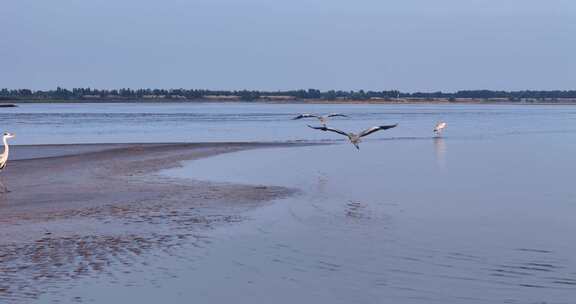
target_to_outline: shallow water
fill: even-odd
[[[242,303],[292,303],[296,302],[341,303],[573,303],[576,296],[576,246],[573,235],[576,230],[576,190],[573,186],[574,168],[571,161],[576,152],[575,107],[460,106],[318,106],[325,112],[344,111],[361,117],[335,122],[340,126],[372,125],[376,119],[402,123],[397,129],[377,133],[357,150],[347,143],[323,146],[266,149],[240,152],[187,163],[183,168],[166,171],[166,175],[238,183],[287,186],[301,189],[300,195],[277,201],[246,214],[251,220],[206,233],[210,244],[200,248],[186,245],[175,256],[156,255],[151,263],[155,266],[118,274],[113,280],[130,286],[119,286],[108,278],[78,280],[65,295],[47,295],[41,302],[78,297],[96,303],[109,303],[121,298],[125,302],[156,303],[227,303],[231,301]],[[335,135],[303,129],[302,122],[276,122],[272,119],[265,122],[278,127],[275,131],[263,130],[253,136],[264,140],[274,132],[294,132],[308,138],[339,138]],[[444,138],[430,138],[430,125],[439,118],[448,120],[449,127]],[[279,106],[285,118],[309,106]],[[238,121],[231,122],[249,134],[256,121]],[[269,111],[276,105],[248,106]],[[223,139],[217,134],[209,140]],[[238,130],[226,134],[232,137]]]

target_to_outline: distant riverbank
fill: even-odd
[[[379,99],[287,99],[261,98],[253,100],[243,100],[239,98],[228,98],[198,98],[194,99],[156,98],[101,98],[79,99],[11,99],[7,98],[0,100],[3,105],[26,104],[31,104],[40,103],[44,104],[57,103],[258,103],[281,104],[481,104],[524,105],[576,105],[576,99],[569,98],[565,98],[545,100],[529,100],[513,101],[505,99],[487,99],[465,98],[450,99],[442,98],[405,98]]]
[[[533,90],[511,91],[477,90],[461,90],[454,92],[430,91],[402,92],[398,90],[320,90],[316,89],[278,90],[274,91],[266,90],[245,90],[181,89],[142,88],[138,89],[127,88],[115,89],[76,88],[70,89],[59,87],[50,90],[12,89],[4,88],[0,90],[0,102],[27,103],[83,102],[91,103],[98,102],[135,102],[139,103],[152,102],[258,102],[287,104],[291,103],[322,104],[330,103],[339,104],[404,104],[411,103],[418,104],[469,103],[474,104],[493,103],[516,104],[520,103],[537,104],[576,104],[576,90]]]

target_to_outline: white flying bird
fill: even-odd
[[[435,134],[439,136],[447,126],[447,123],[442,121],[437,123],[433,131]]]
[[[308,125],[310,128],[318,130],[335,132],[342,135],[347,136],[351,143],[359,150],[359,143],[361,142],[361,138],[368,135],[381,130],[385,130],[393,128],[397,126],[397,124],[393,124],[395,125],[390,125],[376,126],[363,131],[357,134],[349,132],[345,132],[337,129],[325,127],[315,127]]]
[[[326,115],[319,115],[304,113],[306,114],[301,114],[293,118],[293,120],[296,120],[304,118],[314,118],[318,119],[323,126],[326,126],[328,119],[328,118],[335,117],[348,117],[348,116],[343,114],[337,113],[333,113]]]
[[[7,139],[15,137],[15,135],[11,133],[7,132],[6,131],[3,135],[4,150],[2,154],[0,154],[0,171],[1,171],[6,167],[9,155],[9,146],[7,142]],[[3,192],[7,191],[6,187],[2,184],[0,183],[4,189],[3,188]]]

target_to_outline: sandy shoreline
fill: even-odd
[[[14,148],[14,158],[2,174],[3,182],[11,192],[0,195],[0,301],[25,302],[26,297],[32,299],[44,292],[43,285],[101,272],[113,271],[115,263],[128,264],[149,249],[176,246],[184,240],[200,241],[198,232],[213,226],[242,220],[242,211],[256,207],[268,201],[293,194],[297,190],[280,187],[238,185],[163,177],[156,173],[160,170],[179,166],[182,161],[198,159],[220,154],[249,149],[293,146],[299,144],[265,143],[231,143],[177,144],[127,144],[28,146]]]

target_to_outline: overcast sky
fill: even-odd
[[[576,0],[342,0],[113,0],[0,0],[0,87],[43,89],[59,86],[104,88],[139,87],[233,89],[282,89],[305,88],[334,89],[400,89],[404,91],[452,91],[462,89],[576,89]]]

